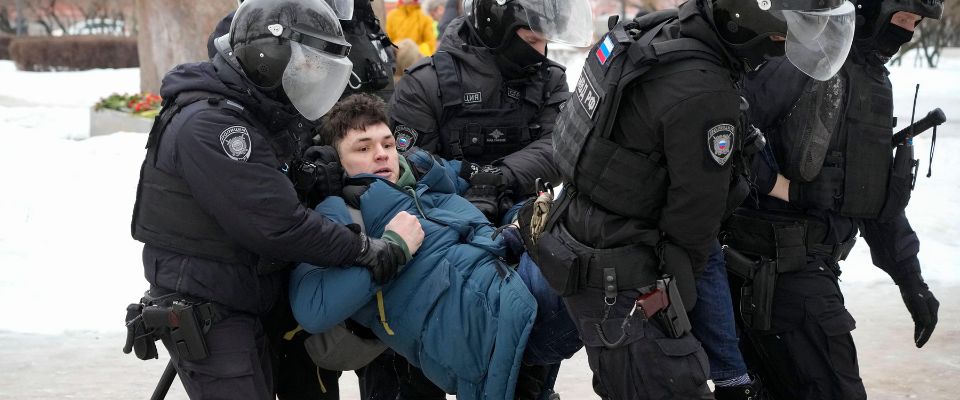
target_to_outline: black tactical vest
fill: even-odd
[[[878,68],[855,63],[852,56],[837,76],[825,82],[812,81],[807,86],[794,107],[781,123],[772,146],[781,165],[781,171],[788,179],[806,182],[814,179],[822,166],[838,167],[844,171],[844,183],[835,208],[840,215],[853,218],[877,218],[886,200],[889,173],[892,162],[893,108],[891,85],[885,74],[869,70]]]
[[[260,257],[230,240],[222,228],[214,218],[201,209],[183,178],[166,173],[156,167],[158,149],[163,136],[174,116],[182,114],[184,118],[206,109],[217,108],[233,113],[252,123],[253,119],[247,116],[243,107],[220,96],[203,92],[191,92],[180,94],[163,108],[155,120],[147,141],[147,153],[141,169],[131,227],[132,238],[146,244],[177,253],[232,264],[256,266],[261,273],[272,272],[286,267],[288,263]]]
[[[690,68],[727,71],[714,51],[696,39],[680,38],[651,43],[664,26],[678,17],[675,9],[650,14],[632,21],[621,22],[612,28],[608,34],[591,49],[572,96],[559,115],[553,137],[555,159],[566,184],[570,184],[597,205],[623,216],[645,219],[658,214],[664,203],[669,182],[662,151],[645,154],[624,148],[610,139],[624,89],[639,79],[654,66],[662,70],[671,68],[686,69]]]
[[[847,217],[858,218],[877,218],[886,198],[889,173],[892,162],[893,109],[892,86],[885,73],[871,72],[868,68],[879,68],[853,63],[849,58],[844,70],[850,85],[845,118],[842,127],[837,149],[843,149],[844,185],[840,214]]]
[[[380,22],[373,13],[367,0],[359,0],[355,2],[354,18],[349,21],[341,21],[345,38],[351,45],[351,50],[348,56],[353,65],[353,71],[341,98],[359,92],[371,93],[376,94],[386,101],[392,96],[394,84],[393,79],[395,64],[395,56],[393,52],[393,44],[381,29]]]
[[[457,62],[451,54],[445,51],[438,51],[431,59],[436,72],[442,106],[437,128],[440,139],[440,156],[451,159],[465,159],[475,163],[487,164],[518,151],[541,136],[541,128],[536,121],[551,93],[546,93],[544,85],[553,85],[560,74],[550,74],[550,80],[531,79],[515,87],[504,84],[499,92],[490,93],[476,92],[465,92]],[[485,96],[506,96],[500,108],[482,108]]]

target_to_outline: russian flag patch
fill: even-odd
[[[595,54],[601,65],[605,64],[608,58],[611,54],[614,49],[614,44],[610,38],[609,33],[605,38],[600,44]]]

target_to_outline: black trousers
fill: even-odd
[[[838,399],[849,400],[866,399],[866,394],[859,372],[856,349],[850,332],[855,328],[855,321],[845,307],[834,270],[839,271],[835,263],[821,259],[811,258],[804,271],[782,274],[778,277],[773,301],[771,330],[765,331],[742,329],[741,346],[748,368],[758,373],[774,400],[810,399],[825,400]],[[731,285],[735,304],[739,304],[741,282],[732,276]],[[743,320],[739,314],[739,308],[735,307],[738,313],[738,325],[744,329]]]
[[[603,317],[606,307],[603,290],[588,288],[577,294],[564,299],[584,341],[590,367],[594,374],[593,381],[594,390],[603,400],[678,399],[700,399],[705,390],[709,369],[707,357],[699,342],[689,332],[677,339],[667,337],[659,323],[653,320],[645,321],[635,314],[624,327],[623,322],[639,294],[636,290],[619,291],[616,304],[610,307],[605,322]]]
[[[260,400],[273,398],[273,373],[268,342],[260,319],[253,315],[223,311],[222,319],[213,324],[205,336],[209,356],[201,360],[193,361],[182,360],[177,355],[168,336],[162,338],[164,345],[170,354],[186,392],[191,399],[217,399]]]

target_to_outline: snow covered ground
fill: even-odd
[[[136,69],[49,73],[19,72],[8,60],[0,64],[0,246],[0,399],[101,398],[147,398],[166,361],[143,362],[121,354],[123,307],[139,298],[145,287],[139,253],[141,245],[130,238],[129,226],[139,168],[144,155],[145,133],[121,133],[89,138],[89,108],[100,98],[115,92],[137,92],[140,78]],[[920,351],[911,344],[912,324],[895,287],[884,273],[871,265],[867,246],[860,244],[845,264],[842,285],[851,311],[860,323],[855,333],[865,382],[872,399],[908,398],[955,399],[954,381],[960,376],[960,257],[960,210],[957,206],[960,188],[960,126],[960,49],[951,49],[938,70],[898,66],[892,70],[900,127],[908,124],[914,84],[921,83],[917,112],[920,117],[934,107],[942,107],[950,121],[940,129],[932,179],[920,177],[908,214],[922,240],[921,262],[932,290],[941,300],[940,323],[929,344]],[[558,388],[565,399],[593,399],[586,357],[582,352],[564,364]],[[357,399],[355,376],[347,372],[341,382],[342,399]],[[927,167],[929,132],[915,142],[922,173]],[[573,86],[583,59],[568,55],[568,79]],[[168,398],[185,399],[178,383]]]

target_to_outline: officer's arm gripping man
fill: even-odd
[[[230,237],[242,246],[258,254],[282,260],[307,262],[317,265],[344,265],[356,259],[361,249],[359,236],[344,226],[335,223],[301,205],[291,182],[279,169],[280,164],[266,139],[258,129],[245,121],[219,111],[201,111],[185,122],[175,144],[178,171],[186,181],[200,206],[216,220]],[[248,160],[236,160],[227,155],[220,138],[220,133],[233,126],[244,127],[249,133],[251,148]]]
[[[519,195],[534,194],[536,178],[541,178],[555,184],[560,183],[560,174],[553,160],[552,141],[551,137],[560,106],[570,95],[563,69],[558,65],[552,64],[548,67],[549,79],[545,86],[550,91],[543,93],[546,99],[536,122],[541,126],[541,135],[539,139],[529,144],[524,148],[497,162],[504,174],[511,189]],[[390,105],[391,121],[395,134],[399,124],[417,131],[416,146],[431,153],[443,154],[437,124],[441,117],[441,112],[436,85],[424,85],[420,78],[433,79],[435,72],[427,68],[420,69],[417,63],[396,85],[396,89]]]
[[[712,243],[717,236],[726,205],[726,198],[730,182],[730,168],[735,153],[722,165],[713,158],[708,139],[709,132],[714,129],[736,128],[734,135],[743,134],[738,129],[739,98],[732,89],[695,94],[666,109],[659,120],[670,185],[667,191],[666,200],[660,216],[659,226],[667,241],[686,250],[695,276],[704,268]]]
[[[540,178],[555,185],[560,183],[560,173],[553,159],[552,135],[557,117],[560,111],[560,105],[570,97],[570,93],[563,68],[551,62],[547,69],[549,75],[545,87],[549,91],[544,93],[546,99],[537,119],[537,123],[541,128],[541,136],[521,150],[503,158],[499,163],[503,166],[504,173],[512,189],[521,196],[534,195],[536,190],[535,185],[536,179]]]
[[[873,219],[860,221],[861,231],[870,248],[873,263],[888,273],[898,286],[905,304],[915,324],[914,342],[918,348],[923,346],[930,337],[937,323],[938,301],[930,291],[922,277],[920,263],[917,256],[919,251],[919,239],[910,225],[905,213],[901,213],[889,221],[883,222]]]

